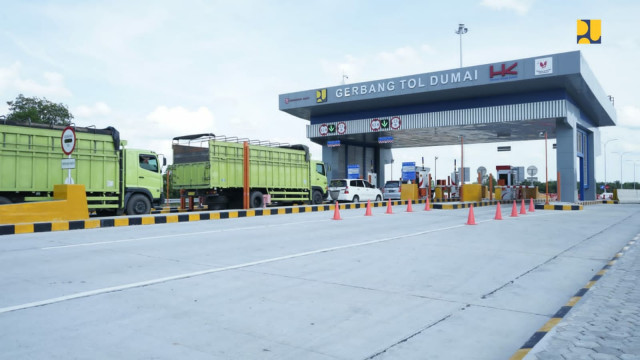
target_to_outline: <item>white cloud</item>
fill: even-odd
[[[418,46],[405,46],[387,51],[382,51],[374,54],[358,57],[351,55],[346,55],[343,62],[338,62],[322,61],[321,65],[325,73],[334,79],[342,80],[342,73],[348,76],[347,83],[354,83],[374,80],[377,79],[401,76],[437,70],[446,67],[442,59],[434,61],[434,55],[438,54],[438,50],[427,44],[423,44]]]
[[[111,114],[112,110],[108,105],[103,102],[97,102],[92,105],[81,105],[76,108],[73,113],[76,118],[88,118],[98,116],[105,116]]]
[[[147,129],[154,129],[154,134],[167,134],[173,136],[189,134],[214,132],[214,128],[215,120],[213,115],[209,109],[205,107],[199,107],[196,111],[191,111],[181,106],[170,108],[166,106],[159,106],[146,117],[146,122],[144,126]]]
[[[47,97],[53,102],[57,102],[57,98],[66,97],[71,97],[71,92],[65,87],[63,75],[53,72],[44,72],[42,76],[43,80],[41,81],[25,78],[22,73],[22,66],[20,62],[17,62],[8,67],[0,68],[0,92],[4,93],[8,91],[15,91],[15,94],[7,94],[13,98],[21,93],[28,97],[34,96]]]
[[[627,105],[623,107],[619,117],[618,125],[621,126],[633,128],[640,128],[640,108],[636,106],[632,105]]]
[[[529,10],[533,4],[534,0],[482,0],[481,5],[497,10],[501,10],[505,9],[514,11],[520,15],[525,15]]]

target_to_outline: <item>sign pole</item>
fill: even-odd
[[[73,127],[67,126],[63,131],[61,137],[61,147],[64,154],[68,156],[66,164],[65,163],[65,159],[62,159],[62,168],[68,170],[68,175],[65,184],[74,184],[73,180],[71,176],[71,169],[75,167],[75,161],[72,160],[71,155],[75,148],[76,142],[77,141],[75,131]]]
[[[69,167],[68,171],[68,175],[67,179],[66,184],[73,184],[73,181],[71,175],[71,170]],[[71,155],[69,153],[68,158],[69,159],[71,159]]]

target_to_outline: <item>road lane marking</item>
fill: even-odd
[[[8,307],[0,308],[0,314],[43,306],[49,305],[61,302],[83,298],[153,285],[205,275],[275,262],[313,255],[369,245],[418,236],[434,232],[463,227],[467,225],[462,224],[452,226],[406,234],[363,242],[332,247],[309,251],[277,257],[228,266],[214,268],[144,281],[81,292],[64,296],[47,299]]]
[[[187,236],[209,234],[228,232],[247,230],[252,230],[268,228],[272,227],[292,225],[308,223],[330,221],[324,219],[322,220],[313,221],[295,222],[279,224],[265,225],[246,227],[227,229],[221,229],[206,231],[187,233],[179,233],[175,234],[136,238],[116,240],[97,242],[76,244],[52,246],[40,248],[40,250],[47,250],[93,246],[129,242],[144,240],[161,239],[182,236]]]

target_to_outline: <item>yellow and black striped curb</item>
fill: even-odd
[[[335,210],[335,204],[325,204],[323,205],[306,205],[294,207],[268,208],[244,210],[228,210],[212,212],[196,209],[187,213],[181,213],[188,211],[176,209],[166,214],[156,214],[138,217],[130,217],[44,222],[0,225],[0,235],[10,235],[28,233],[48,232],[126,226],[145,225],[212,220],[235,218],[289,214]],[[478,202],[469,202],[450,204],[432,203],[429,208],[447,210],[468,208],[472,205],[476,207],[496,205],[498,200],[486,200]],[[408,200],[396,200],[392,201],[371,202],[372,207],[394,206],[403,205],[408,205]],[[366,207],[366,203],[351,203],[347,204],[339,204],[339,209],[358,209]],[[416,200],[414,205],[426,205],[426,200]],[[501,200],[501,204],[510,204],[511,201]],[[170,214],[174,212],[179,214]]]
[[[542,338],[556,326],[566,315],[582,298],[589,290],[617,261],[630,247],[635,244],[635,240],[631,240],[594,276],[589,281],[586,285],[582,288],[563,306],[537,331],[528,339],[525,343],[509,360],[520,360],[524,358]]]
[[[619,200],[591,200],[587,201],[580,201],[579,203],[582,205],[589,205],[608,204],[619,204]]]
[[[318,205],[278,208],[270,208],[243,210],[233,210],[213,212],[194,212],[186,214],[174,214],[150,215],[138,217],[130,217],[95,219],[31,223],[4,225],[0,225],[0,235],[7,235],[44,232],[88,229],[125,226],[146,225],[213,220],[259,216],[278,215],[335,210],[335,205],[328,205]],[[340,204],[339,209],[352,209],[365,208],[367,203],[353,203],[349,204]],[[372,202],[370,206],[375,207],[387,206],[385,202]],[[391,205],[401,205],[402,202],[397,201],[393,201]]]
[[[583,210],[583,205],[579,204],[554,204],[556,205],[548,204],[536,204],[535,207],[536,210],[559,210],[563,211],[574,210]]]

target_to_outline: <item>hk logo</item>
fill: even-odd
[[[490,67],[490,78],[494,78],[494,77],[499,75],[503,78],[508,75],[517,75],[518,73],[515,69],[519,63],[515,62],[508,67],[507,68],[505,64],[501,64],[501,67],[498,71],[494,70],[494,66],[492,64]]]
[[[577,44],[601,44],[601,20],[584,20],[577,20]]]

